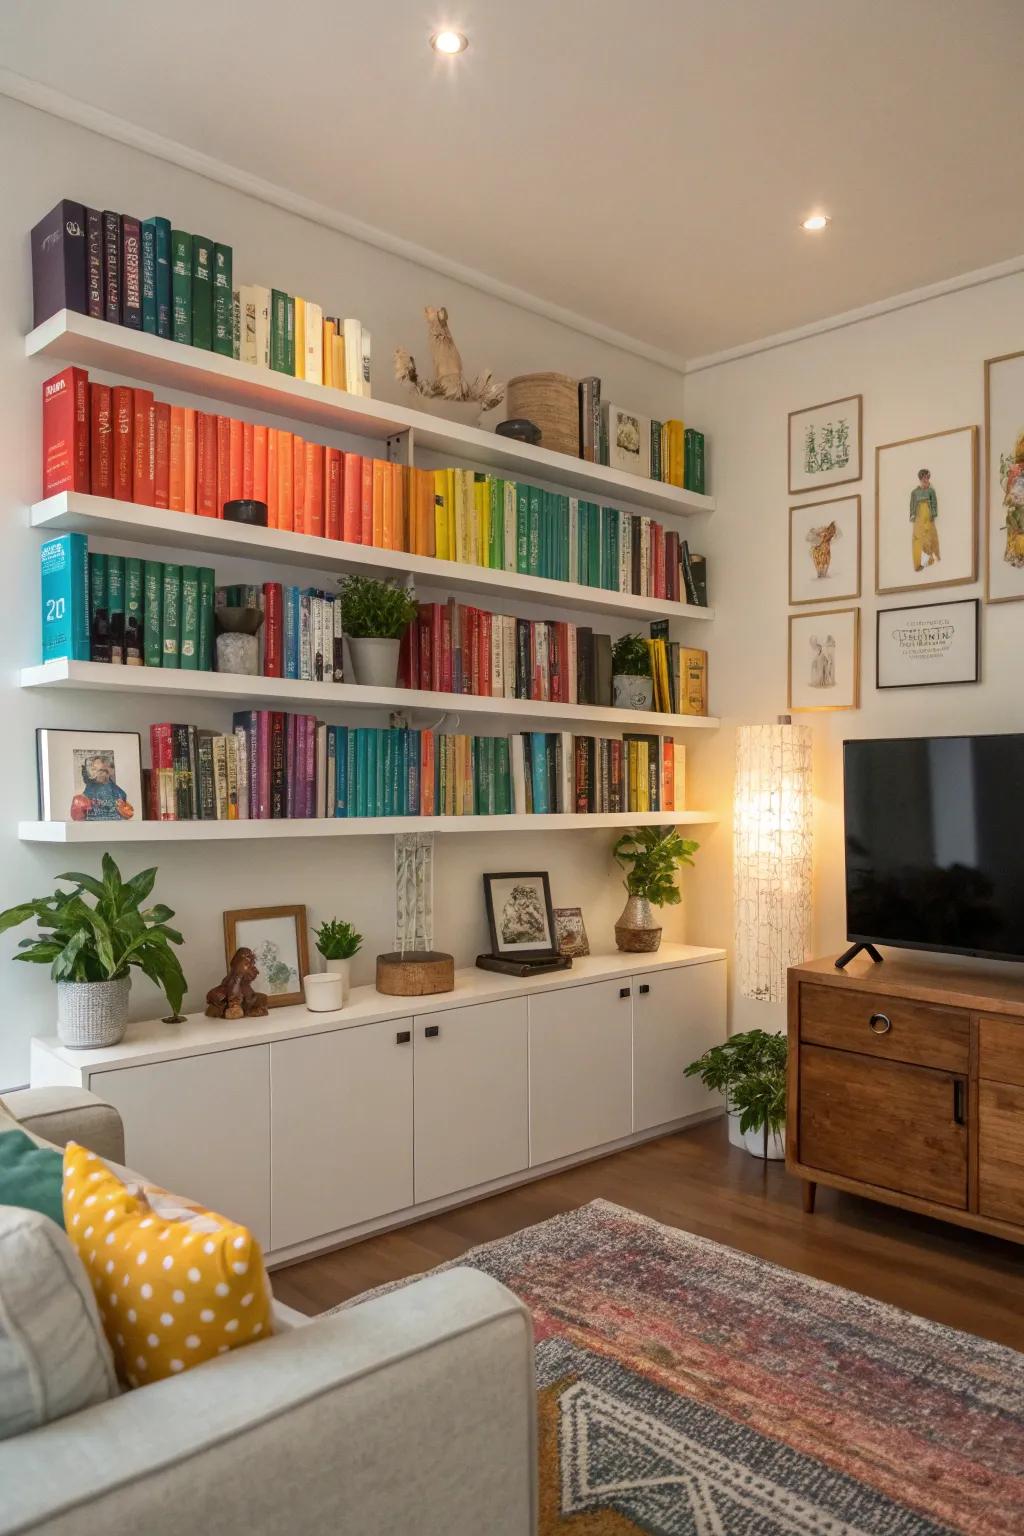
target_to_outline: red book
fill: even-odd
[[[242,498],[243,474],[243,425],[240,419],[228,418],[228,441],[229,449],[228,472],[228,493],[224,500],[237,500]]]
[[[43,384],[43,495],[50,496],[66,489],[90,493],[90,414],[87,370],[70,366]]]
[[[114,491],[112,398],[110,387],[102,384],[89,384],[90,410],[90,479],[91,493],[98,496],[113,497]]]
[[[132,392],[133,397],[132,444],[132,499],[140,505],[154,506],[155,468],[155,413],[153,391],[143,388],[134,388]]]
[[[170,505],[170,459],[171,405],[160,402],[156,402],[154,408],[154,507],[168,509]]]
[[[267,503],[268,497],[268,447],[269,429],[264,425],[256,424],[253,429],[253,479],[252,494],[255,499]]]
[[[358,543],[362,542],[362,509],[363,459],[361,455],[346,452],[344,456],[342,502],[342,530],[340,536],[347,542]]]
[[[367,457],[362,459],[360,513],[360,534],[357,542],[368,545],[373,543],[373,514],[374,488],[373,459]]]
[[[324,446],[306,441],[304,445],[304,510],[303,514],[304,532],[312,536],[323,537],[325,517]]]
[[[197,412],[194,408],[184,407],[184,512],[194,514],[197,510]]]
[[[654,541],[654,570],[653,595],[658,598],[666,598],[666,567],[665,556],[666,552],[665,529],[661,524],[655,523],[652,526]]]
[[[215,516],[222,519],[224,503],[231,498],[230,489],[230,472],[231,466],[230,443],[230,418],[219,414],[214,417],[215,425],[215,459],[216,465]]]
[[[279,525],[279,434],[277,429],[267,428],[267,477],[266,500],[268,508],[268,527],[276,529]]]
[[[666,738],[663,742],[662,761],[661,807],[665,811],[674,810],[674,743]]]
[[[185,413],[183,407],[170,406],[168,508],[182,513],[185,509]]]
[[[196,411],[196,511],[200,516],[218,517],[217,497],[218,449],[217,418],[214,414]]]
[[[132,389],[126,386],[114,386],[111,390],[113,481],[113,495],[115,499],[132,500]]]
[[[241,481],[241,496],[245,499],[254,499],[254,490],[255,468],[254,462],[255,446],[255,429],[253,423],[242,423],[242,458]]]
[[[490,696],[492,692],[491,657],[492,614],[483,610],[479,615],[478,638],[479,657],[478,664],[478,691],[481,695]]]
[[[293,439],[292,462],[292,486],[293,530],[298,533],[305,533],[309,531],[305,523],[305,441],[296,435]]]
[[[324,465],[324,524],[323,533],[328,539],[339,540],[342,536],[343,474],[343,456],[340,450],[328,446],[323,449]]]
[[[480,611],[474,607],[469,607],[464,610],[463,633],[463,692],[476,696],[482,692],[480,684]]]
[[[444,623],[445,609],[444,605],[435,603],[430,607],[430,645],[429,650],[430,670],[424,686],[439,692],[444,687],[443,679],[445,632]]]
[[[158,723],[151,726],[150,735],[152,770],[151,819],[170,821],[177,820],[174,776],[173,726],[169,723]]]
[[[447,604],[442,605],[441,620],[440,667],[439,671],[441,691],[453,692],[453,649],[454,643],[453,622],[454,600],[450,600]]]
[[[420,631],[419,648],[419,669],[417,685],[420,689],[429,690],[433,688],[433,676],[434,668],[432,611],[437,605],[432,604],[421,610],[418,625]]]
[[[283,596],[282,585],[277,582],[266,582],[263,587],[265,616],[264,631],[264,675],[270,677],[281,677],[283,673]]]
[[[294,521],[293,498],[294,491],[293,478],[294,439],[292,434],[284,430],[278,430],[278,518],[277,525],[281,530],[294,531]]]

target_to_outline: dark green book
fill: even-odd
[[[199,578],[199,650],[198,665],[200,670],[209,671],[214,670],[214,595],[215,573],[212,568],[201,567],[198,572]]]
[[[88,552],[90,627],[90,656],[93,661],[107,663],[111,661],[109,614],[107,606],[107,555]]]
[[[143,220],[140,227],[141,247],[141,287],[142,309],[142,330],[156,335],[157,327],[156,263],[156,235],[155,220]]]
[[[161,562],[146,560],[144,564],[143,578],[144,638],[143,653],[145,666],[158,667],[162,665],[162,604],[163,566]]]
[[[125,611],[125,564],[123,556],[107,555],[107,606],[110,630],[111,661],[115,663],[124,663]]]
[[[213,244],[207,237],[196,234],[192,238],[192,344],[208,350],[212,349],[213,331]]]
[[[199,661],[199,576],[197,567],[184,564],[181,568],[181,591],[179,652],[181,669],[197,670]]]
[[[180,230],[172,230],[170,239],[171,249],[171,278],[172,336],[175,341],[186,345],[192,343],[192,235]]]
[[[169,219],[157,216],[152,219],[155,235],[156,335],[169,340],[172,333],[171,281],[171,231]]]
[[[288,295],[286,301],[285,346],[286,372],[291,376],[295,377],[296,355],[295,307],[295,297]]]
[[[516,532],[517,536],[516,543],[517,572],[521,574],[529,574],[529,502],[530,486],[516,482],[516,513],[517,523]]]
[[[220,355],[234,356],[233,333],[233,255],[231,246],[219,243],[214,246],[213,277],[213,321],[212,350]]]
[[[143,565],[140,558],[128,557],[125,561],[124,655],[126,665],[140,666],[144,664],[143,648],[144,642],[143,630],[144,616]]]
[[[161,642],[161,665],[176,668],[180,665],[181,604],[181,566],[175,563],[164,563],[163,568]]]
[[[510,764],[510,745],[508,737],[500,737],[495,739],[495,814],[511,814]]]
[[[285,373],[289,371],[287,364],[287,321],[288,295],[281,290],[272,290],[271,313],[270,365],[273,370]]]

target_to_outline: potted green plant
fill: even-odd
[[[325,961],[325,973],[339,978],[341,989],[341,1001],[334,1006],[345,1006],[350,988],[351,961],[362,945],[363,937],[350,922],[334,918],[323,922],[314,932],[316,947]]]
[[[642,710],[651,710],[653,703],[653,683],[648,645],[640,634],[630,633],[619,638],[612,647],[613,703],[614,707]]]
[[[785,1036],[756,1029],[734,1035],[709,1050],[685,1069],[687,1077],[698,1076],[708,1090],[724,1094],[729,1118],[730,1141],[754,1154],[774,1161],[785,1157],[786,1084],[788,1047]]]
[[[390,581],[352,574],[343,579],[340,596],[342,621],[357,682],[362,685],[386,688],[395,687],[397,680],[400,641],[409,623],[417,616],[417,604],[413,592]]]
[[[618,839],[613,848],[613,856],[626,873],[624,884],[627,894],[626,904],[615,926],[617,948],[627,952],[654,952],[660,947],[663,927],[656,921],[652,908],[678,904],[681,897],[676,881],[676,873],[683,865],[691,865],[699,844],[682,837],[676,829],[642,827],[629,830]]]
[[[126,1029],[131,967],[138,968],[164,991],[173,1017],[177,1019],[187,986],[178,958],[171,946],[183,943],[181,933],[167,925],[174,911],[159,903],[143,907],[155,884],[156,868],[146,869],[125,882],[112,856],[103,853],[101,880],[77,871],[56,877],[75,887],[17,905],[0,914],[0,933],[35,918],[40,933],[20,941],[17,961],[50,965],[52,979],[57,983],[58,1035],[64,1045],[81,1050],[118,1044]]]

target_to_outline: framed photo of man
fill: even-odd
[[[977,576],[977,475],[978,427],[965,426],[876,447],[876,485],[875,528],[876,592],[882,594],[952,586],[973,582]]]

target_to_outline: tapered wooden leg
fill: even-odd
[[[815,1199],[817,1186],[816,1181],[804,1180],[802,1186],[802,1202],[804,1213],[813,1214],[815,1206]]]

